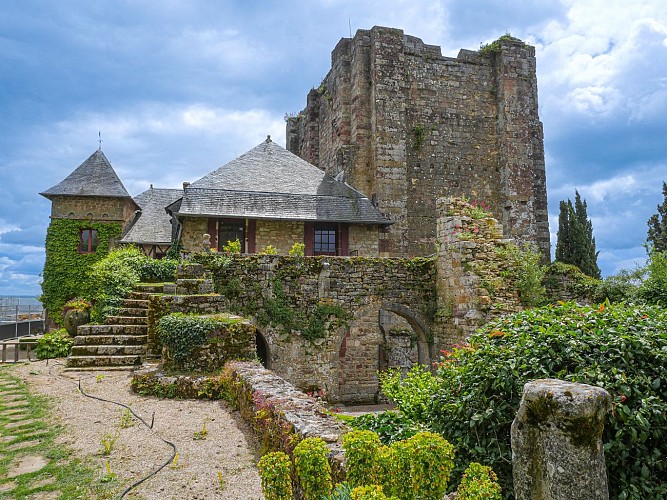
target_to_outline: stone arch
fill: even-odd
[[[421,314],[400,303],[384,302],[378,311],[380,326],[385,342],[387,333],[381,323],[381,315],[383,311],[387,311],[396,314],[405,320],[410,326],[416,335],[418,363],[432,368],[433,352],[433,347],[432,342],[428,342],[431,337],[431,331],[429,325]]]
[[[271,351],[268,343],[264,335],[260,330],[256,328],[255,338],[256,348],[256,353],[259,360],[264,367],[271,370]]]

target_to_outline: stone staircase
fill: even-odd
[[[213,282],[200,264],[184,264],[178,267],[176,283],[146,284],[137,285],[124,301],[123,306],[116,316],[108,316],[104,325],[83,325],[78,327],[74,344],[66,364],[67,370],[131,370],[140,366],[147,354],[149,298],[151,294],[188,295],[211,294],[213,290]]]
[[[104,325],[84,325],[78,327],[77,334],[71,353],[67,360],[67,368],[79,370],[110,369],[133,369],[142,363],[143,358],[146,354],[146,348],[148,328],[148,297],[154,293],[163,293],[165,285],[139,284],[124,301],[123,306],[119,311],[117,316],[108,316]]]

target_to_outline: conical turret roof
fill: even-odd
[[[131,197],[128,193],[108,160],[100,148],[63,180],[54,186],[40,194],[49,199],[53,196],[92,196],[115,197]]]

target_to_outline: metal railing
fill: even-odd
[[[9,363],[16,363],[26,361],[34,361],[34,355],[32,355],[37,343],[36,341],[7,340],[7,341],[0,342],[0,364]]]
[[[35,301],[23,298],[24,304],[21,297],[0,297],[0,327],[2,331],[0,333],[0,338],[15,338],[32,335],[35,325],[39,331],[43,331],[45,315],[41,304],[25,303],[26,301],[33,302]]]

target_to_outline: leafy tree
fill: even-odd
[[[658,252],[663,252],[667,251],[667,183],[663,182],[662,190],[664,197],[663,203],[657,206],[658,213],[651,216],[647,223],[649,227],[647,241],[652,250]]]
[[[556,250],[556,260],[563,263],[576,265],[586,275],[600,279],[601,275],[597,262],[597,254],[592,224],[587,215],[587,207],[586,200],[582,201],[579,193],[575,190],[575,200],[574,207],[570,200],[560,202],[559,225]]]

